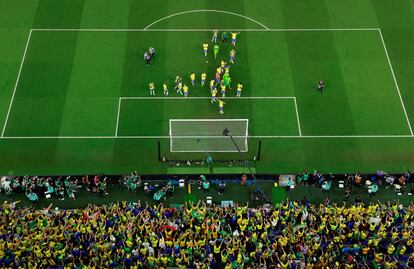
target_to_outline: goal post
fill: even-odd
[[[224,135],[223,132],[227,128],[229,130],[232,136],[239,147],[241,152],[248,152],[248,119],[169,119],[170,152],[236,152],[238,151],[234,144],[229,137]]]

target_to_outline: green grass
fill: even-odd
[[[178,96],[173,90],[173,79],[178,72],[188,82],[189,72],[207,72],[210,81],[218,63],[210,55],[206,64],[200,45],[211,38],[211,33],[201,31],[179,32],[85,32],[33,31],[5,131],[5,137],[72,136],[106,136],[110,138],[84,139],[0,139],[0,174],[45,174],[124,173],[134,170],[144,173],[165,173],[168,169],[157,161],[157,140],[161,142],[162,154],[167,157],[187,159],[204,158],[205,154],[169,153],[169,139],[113,139],[116,129],[119,97],[148,97],[148,82],[155,81],[157,88],[157,96],[161,96],[161,84],[165,81],[169,84],[171,96]],[[243,32],[238,37],[236,62],[231,71],[233,86],[240,81],[244,83],[243,96],[295,96],[303,136],[406,135],[410,132],[379,33],[375,31]],[[2,68],[0,75],[0,122],[5,122],[29,31],[34,28],[143,28],[162,17],[187,10],[208,9],[231,11],[250,17],[271,28],[381,28],[409,119],[414,119],[414,95],[411,90],[413,83],[411,71],[414,66],[414,50],[412,46],[414,30],[413,1],[403,0],[391,8],[387,1],[355,1],[345,4],[340,1],[313,1],[309,3],[292,3],[288,1],[229,1],[222,3],[195,1],[103,1],[91,0],[61,1],[2,1],[0,5],[0,47]],[[300,137],[293,99],[257,99],[227,100],[224,116],[218,114],[218,107],[207,100],[122,100],[118,136],[168,136],[168,120],[172,118],[249,118],[249,136],[284,136],[277,138],[250,138],[248,158],[256,154],[258,142],[262,139],[262,158],[256,165],[257,173],[289,172],[317,168],[323,171],[342,172],[356,171],[371,172],[379,168],[391,173],[413,168],[414,139],[410,137],[344,138]],[[213,12],[198,12],[173,17],[156,24],[152,28],[175,29],[195,28],[204,29],[222,28],[239,29],[261,28],[252,21],[236,16]],[[157,49],[157,60],[149,68],[143,64],[142,55],[150,44]],[[208,87],[190,87],[190,96],[209,96]],[[315,86],[318,79],[326,79],[327,87],[323,94],[316,93]],[[239,158],[235,153],[214,153],[214,159]],[[228,58],[229,46],[220,48],[220,58]],[[230,91],[227,96],[236,95]]]

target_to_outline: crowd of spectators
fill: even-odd
[[[252,208],[236,204],[232,207],[209,206],[201,202],[197,204],[190,203],[174,208],[137,203],[115,203],[108,206],[90,205],[86,208],[65,210],[50,207],[40,210],[17,208],[16,203],[3,203],[0,212],[0,267],[7,268],[162,268],[170,267],[187,268],[372,268],[414,268],[414,205],[404,206],[397,203],[358,203],[348,206],[331,203],[316,205],[305,199],[301,201],[287,201],[276,207],[266,206]]]

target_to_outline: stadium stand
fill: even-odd
[[[187,268],[414,268],[414,254],[413,250],[414,206],[395,203],[359,203],[349,206],[328,203],[317,205],[304,201],[288,201],[277,206],[264,206],[252,208],[236,204],[232,207],[207,206],[204,202],[188,203],[177,208],[164,207],[162,203],[157,206],[148,204],[120,202],[105,206],[90,205],[83,209],[54,209],[50,207],[44,209],[16,208],[16,203],[3,203],[0,213],[0,266],[8,268],[164,268],[170,267]]]

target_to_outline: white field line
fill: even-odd
[[[407,123],[412,137],[414,135],[409,118],[400,92],[397,80],[394,73],[393,67],[391,63],[390,59],[382,33],[381,29],[378,30],[383,46],[388,62],[391,72],[399,97],[401,103],[405,116]]]
[[[26,43],[23,55],[18,73],[14,88],[13,92],[9,105],[8,110],[5,121],[3,127],[1,135],[1,137],[4,137],[4,134],[7,126],[8,120],[10,114],[14,99],[15,95],[18,85],[22,69],[25,61],[26,55],[30,41],[32,33],[32,30],[30,30]]]
[[[1,137],[0,139],[9,140],[15,140],[34,139],[115,139],[120,137],[112,136],[7,136],[5,137]],[[157,137],[147,137],[150,138],[159,138]]]
[[[171,153],[173,149],[173,145],[172,130],[172,126],[171,122],[172,122],[170,118],[169,123],[169,130],[170,146],[170,151]]]
[[[247,140],[248,136],[248,131],[249,121],[247,118],[246,126],[245,141],[245,148],[247,152],[248,150],[248,138]]]
[[[170,119],[170,123],[173,122],[231,122],[235,121],[248,122],[248,119]],[[171,133],[170,134],[171,136]]]
[[[249,29],[235,29],[231,28],[225,29],[203,29],[199,28],[187,29],[149,29],[127,28],[34,28],[30,31],[57,32],[210,32],[214,30],[223,31],[249,32],[307,32],[330,31],[379,31],[381,28],[290,28],[256,29],[253,28]]]
[[[296,97],[294,98],[294,102],[296,113],[297,123],[298,125],[299,135],[302,136],[302,132],[301,127],[300,119],[298,111],[298,107],[296,99]]]
[[[294,136],[290,136],[282,135],[280,136],[249,136],[249,138],[261,138],[265,139],[267,138],[271,139],[278,138],[295,138],[293,139],[301,138],[305,139],[322,138],[344,139],[361,138],[413,138],[413,136],[409,135],[314,135]]]
[[[241,17],[248,20],[253,22],[259,25],[265,29],[270,29],[263,24],[247,16],[240,14],[232,12],[220,10],[211,10],[205,9],[207,10],[191,10],[180,12],[166,16],[155,21],[148,25],[144,28],[146,30],[152,26],[160,22],[169,18],[185,14],[194,13],[205,12],[209,12],[222,13],[236,16]]]
[[[120,97],[120,99],[129,100],[158,100],[162,99],[169,100],[167,99],[176,100],[178,99],[185,100],[200,99],[209,100],[212,98],[210,97]],[[245,97],[225,97],[225,99],[295,99],[295,97],[279,96],[274,97],[270,96],[265,96],[261,97],[257,96],[247,96]]]
[[[189,150],[181,151],[173,150],[169,152],[176,153],[204,153],[207,151],[203,150]],[[210,150],[207,152],[216,153],[230,153],[239,152],[236,150],[221,151],[215,150]],[[240,152],[247,152],[247,150],[240,150]]]
[[[414,138],[410,135],[314,135],[316,136],[309,135],[303,136],[291,135],[293,136],[285,135],[281,135],[279,136],[248,136],[248,138],[274,139],[313,139],[324,138],[341,139],[368,138],[366,139],[373,138]],[[112,136],[28,136],[4,137],[0,137],[0,139],[6,140],[35,139],[169,139],[172,137],[169,135],[167,136]],[[183,138],[190,138],[192,137],[186,136]],[[240,138],[244,138],[246,136],[240,136]],[[218,136],[214,136],[214,138],[218,138]],[[196,136],[198,137],[193,138],[200,138],[200,136]]]
[[[118,135],[119,120],[120,116],[121,104],[122,99],[120,97],[119,99],[118,106],[117,115],[116,124],[115,133],[115,137],[119,136]]]
[[[268,29],[268,31],[275,32],[308,32],[327,31],[377,31],[380,29],[378,28],[275,28],[273,29]]]

